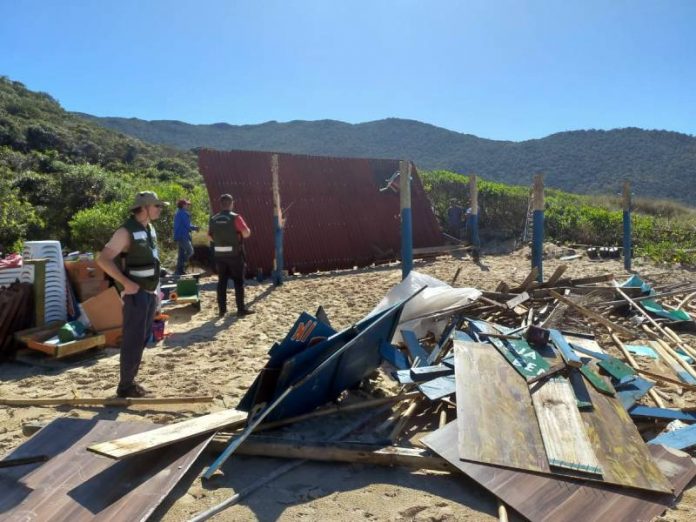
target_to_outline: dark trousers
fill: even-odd
[[[227,313],[227,290],[228,280],[232,279],[234,283],[235,295],[235,299],[238,313],[244,309],[244,271],[245,265],[244,258],[240,256],[228,257],[220,257],[218,253],[216,256],[216,265],[218,276],[217,293],[218,309],[220,313]]]
[[[178,240],[178,255],[176,268],[175,275],[181,275],[185,274],[186,270],[186,265],[194,252],[192,244],[190,240]]]
[[[140,366],[145,345],[151,334],[153,322],[156,310],[156,295],[141,289],[135,294],[123,296],[123,331],[120,356],[120,378],[119,389],[124,390],[133,385]]]

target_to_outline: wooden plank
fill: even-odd
[[[646,522],[661,514],[674,503],[675,497],[671,494],[657,494],[553,475],[547,475],[464,461],[460,460],[457,451],[457,422],[452,422],[443,428],[427,435],[421,441],[439,455],[525,517],[536,522],[573,522],[591,520]],[[650,454],[667,477],[676,494],[680,494],[696,474],[696,467],[689,455],[657,445],[649,448]]]
[[[197,436],[217,431],[222,428],[239,427],[244,425],[248,416],[247,412],[229,409],[161,427],[147,432],[90,445],[86,450],[114,459],[121,459],[140,454]]]
[[[528,381],[546,373],[549,369],[550,365],[537,351],[530,347],[528,343],[521,339],[508,339],[507,342],[503,342],[496,337],[500,333],[493,325],[484,321],[473,320],[471,323],[475,329],[488,339],[491,344],[512,364],[516,371]],[[494,335],[488,336],[489,332]]]
[[[501,465],[524,469],[549,472],[549,468],[543,443],[526,383],[512,368],[498,352],[489,345],[454,340],[457,407],[457,422],[459,426],[458,453],[462,459]],[[496,383],[506,383],[502,387]]]
[[[599,314],[577,304],[571,300],[563,296],[552,290],[550,290],[551,296],[578,311],[584,315],[602,324],[611,330],[621,334],[629,338],[635,338],[637,335],[626,328],[610,321]]]
[[[193,397],[148,398],[53,398],[49,399],[39,398],[14,398],[0,399],[0,405],[4,406],[19,407],[71,405],[95,405],[113,407],[117,407],[141,405],[175,404],[208,403],[213,402],[214,398],[210,396],[197,396]]]
[[[597,365],[618,381],[620,381],[626,377],[635,376],[635,371],[621,361],[613,357],[609,356],[608,358],[599,361]]]
[[[696,446],[696,425],[692,425],[673,431],[664,433],[649,441],[648,444],[659,444],[673,448],[683,450]]]
[[[560,264],[555,270],[548,280],[540,285],[543,288],[553,287],[561,278],[566,271],[568,266],[564,264]]]
[[[456,382],[454,374],[448,376],[440,377],[429,381],[417,384],[418,390],[430,400],[435,401],[450,396],[456,392]]]
[[[435,378],[453,374],[453,369],[443,364],[438,364],[440,365],[415,367],[409,370],[413,381],[418,382],[435,379]]]
[[[616,392],[612,385],[608,381],[598,374],[588,365],[583,365],[578,369],[583,375],[592,385],[597,390],[602,393],[610,396],[614,396]]]
[[[618,485],[659,492],[670,492],[670,485],[651,457],[649,450],[628,413],[619,400],[601,393],[590,386],[587,390],[594,408],[588,411],[581,411],[580,414],[586,425],[586,431],[603,472],[604,481]]]
[[[559,331],[554,329],[550,329],[550,339],[557,348],[568,366],[579,368],[583,364],[579,357],[574,352],[570,345]]]
[[[425,365],[429,355],[421,346],[415,333],[411,330],[406,329],[401,331],[401,335],[411,356],[412,361],[419,360],[421,365]]]
[[[519,305],[530,299],[530,295],[526,292],[522,292],[522,293],[506,301],[505,304],[508,309],[513,309]]]
[[[589,440],[585,432],[585,426],[576,405],[576,398],[568,380],[564,378],[557,377],[548,380],[540,385],[531,387],[532,403],[536,412],[542,437],[548,460],[551,466],[561,467],[583,472],[602,475],[602,471]]]
[[[79,522],[96,520],[133,522],[146,520],[180,480],[203,450],[209,439],[204,436],[186,441],[138,459],[116,462],[85,451],[85,447],[96,441],[138,433],[153,428],[152,424],[66,418],[61,418],[54,421],[11,453],[8,458],[12,459],[44,454],[51,458],[46,463],[1,469],[0,517],[4,520],[22,520]]]
[[[664,408],[657,408],[640,405],[637,405],[629,411],[630,415],[633,417],[670,420],[680,420],[690,422],[696,422],[696,413],[674,409]]]
[[[426,469],[442,471],[451,471],[455,469],[440,457],[425,449],[393,446],[384,446],[366,443],[328,442],[311,442],[295,440],[289,440],[277,437],[267,437],[253,436],[244,441],[237,451],[238,455],[257,456],[290,459],[302,459],[316,461],[359,463],[383,466],[400,466],[417,469]],[[209,449],[215,451],[224,449],[225,439],[216,439],[210,444]]]

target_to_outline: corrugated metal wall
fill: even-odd
[[[278,154],[281,204],[285,210],[284,267],[304,273],[325,270],[367,266],[378,261],[396,260],[400,255],[400,206],[398,193],[391,190],[378,191],[399,167],[398,160],[339,158],[286,154]],[[199,152],[199,167],[207,187],[213,210],[218,211],[218,197],[227,191],[235,197],[235,211],[242,215],[252,230],[252,235],[246,242],[248,270],[253,275],[260,267],[267,275],[272,270],[274,254],[273,213],[271,164],[272,153],[247,151],[217,151],[204,149]],[[417,173],[413,168],[412,201],[414,248],[442,245],[440,229]]]

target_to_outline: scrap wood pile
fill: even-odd
[[[690,408],[696,384],[695,353],[688,341],[693,324],[690,301],[696,289],[687,284],[651,286],[634,276],[620,286],[611,275],[580,279],[563,279],[561,268],[542,284],[533,273],[516,288],[501,283],[495,293],[459,288],[414,273],[392,290],[369,316],[341,332],[334,330],[323,312],[301,315],[284,340],[270,348],[268,361],[236,409],[227,410],[160,427],[125,428],[102,426],[77,439],[70,449],[106,468],[110,462],[123,474],[131,465],[138,471],[152,467],[152,478],[161,475],[156,458],[164,448],[191,464],[206,445],[221,452],[202,474],[208,480],[225,464],[224,471],[234,472],[234,453],[294,459],[192,520],[204,520],[238,502],[244,495],[309,460],[341,461],[442,470],[465,474],[529,520],[650,520],[672,505],[696,474],[696,466],[688,454],[677,450],[696,445],[696,413]],[[339,428],[327,439],[310,441],[258,434],[310,418],[360,410],[368,414]],[[339,400],[379,368],[401,387],[394,396],[349,403]],[[29,456],[24,445],[7,458]],[[671,398],[681,403],[681,409],[664,407]],[[14,506],[26,509],[32,494]],[[367,442],[355,442],[363,429]],[[32,466],[51,466],[51,461]]]

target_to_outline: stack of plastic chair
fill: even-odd
[[[64,265],[61,245],[59,241],[25,241],[24,257],[30,259],[47,259],[45,278],[45,322],[56,321],[67,321],[67,307],[66,286],[67,280]]]
[[[17,281],[24,283],[34,283],[34,266],[28,265],[24,265],[17,268],[0,268],[0,287],[8,286]]]

